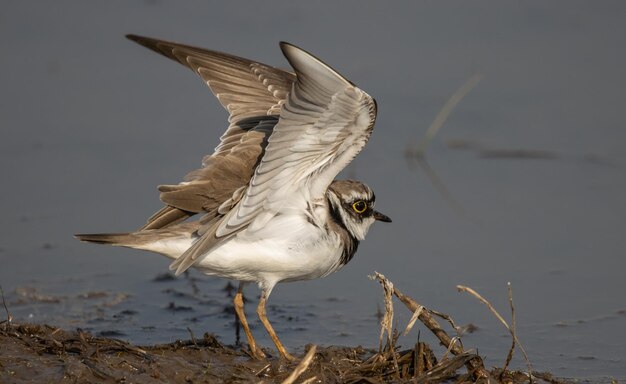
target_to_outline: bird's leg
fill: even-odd
[[[243,328],[247,338],[251,352],[252,356],[257,359],[261,359],[265,358],[265,355],[261,348],[257,346],[250,329],[247,320],[245,316],[243,298],[243,287],[244,283],[240,281],[239,287],[233,301],[236,314]]]
[[[259,317],[273,341],[281,356],[281,357],[291,361],[295,359],[292,355],[289,354],[277,336],[266,315],[266,308],[267,295],[263,291],[257,308],[257,313]]]

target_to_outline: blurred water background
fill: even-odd
[[[622,2],[381,2],[373,1],[307,2],[271,1],[266,3],[174,1],[44,2],[8,0],[0,6],[0,175],[2,182],[0,228],[0,279],[11,314],[19,321],[45,322],[140,343],[168,342],[209,331],[228,344],[236,343],[234,319],[224,281],[194,273],[175,281],[163,276],[170,262],[156,254],[78,243],[72,233],[124,231],[139,227],[160,205],[155,185],[175,183],[213,149],[226,125],[226,113],[194,73],[123,38],[131,32],[223,51],[287,68],[277,43],[284,39],[316,54],[377,99],[380,115],[368,146],[342,175],[364,181],[377,192],[377,208],[394,219],[391,225],[375,224],[353,260],[342,271],[322,280],[278,285],[270,300],[269,316],[286,346],[300,353],[306,343],[377,346],[383,291],[366,277],[378,270],[420,303],[450,314],[459,324],[475,324],[479,329],[463,338],[466,347],[477,347],[489,365],[502,365],[511,342],[506,331],[478,301],[455,290],[457,284],[469,285],[486,297],[508,318],[507,282],[512,282],[519,336],[535,368],[568,378],[626,378],[626,278],[626,97],[626,5]],[[405,156],[407,148],[413,148],[449,97],[476,73],[483,79],[457,106],[426,150],[427,164]],[[251,322],[262,346],[273,347],[259,321]],[[249,318],[253,318],[258,290],[247,288]],[[397,326],[402,329],[411,316],[397,304]],[[398,342],[409,349],[417,339],[416,328]],[[525,366],[518,354],[514,366]],[[423,329],[420,338],[433,341]]]

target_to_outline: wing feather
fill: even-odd
[[[189,68],[199,75],[209,87],[229,114],[230,125],[220,138],[220,142],[213,153],[203,159],[202,166],[210,169],[193,171],[186,178],[187,182],[174,186],[161,194],[162,201],[167,205],[151,217],[142,229],[162,228],[179,222],[199,212],[215,208],[231,196],[222,192],[224,187],[212,185],[211,178],[222,171],[214,168],[238,168],[242,165],[231,156],[234,150],[240,155],[239,159],[244,161],[243,167],[251,171],[247,177],[238,178],[238,184],[234,189],[247,185],[252,171],[258,162],[266,139],[276,122],[272,115],[277,115],[295,80],[295,74],[260,63],[223,53],[156,39],[128,34],[128,38]],[[211,161],[218,157],[227,157],[229,161],[219,162]],[[251,154],[244,151],[241,147],[254,147]],[[254,135],[251,131],[261,131],[261,135]],[[267,119],[258,119],[263,116],[272,117]]]
[[[229,120],[231,125],[221,138],[221,144],[216,148],[214,156],[230,148],[222,145],[229,138],[230,134],[237,131],[232,129],[233,124],[244,119],[266,115],[273,115],[278,114],[296,78],[294,74],[274,67],[232,55],[181,44],[135,35],[127,35],[128,38],[189,68],[199,75],[209,87],[230,115]]]
[[[326,190],[338,173],[358,154],[369,138],[375,121],[376,109],[374,100],[321,61],[297,47],[282,42],[281,48],[295,71],[297,78],[280,111],[280,117],[269,139],[264,155],[239,203],[217,220],[211,220],[201,226],[202,237],[172,265],[178,275],[222,242],[237,234],[244,236],[251,235],[280,212],[305,211],[309,202],[323,199]]]

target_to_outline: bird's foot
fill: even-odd
[[[263,352],[261,348],[255,345],[251,345],[250,348],[250,353],[253,358],[258,360],[262,360],[266,358],[266,354]]]
[[[280,348],[279,351],[281,358],[290,361],[295,361],[296,359],[295,357],[290,354],[283,348],[282,351]]]

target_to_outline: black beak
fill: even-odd
[[[376,220],[384,222],[392,222],[391,218],[377,211],[373,211],[373,216],[375,219]]]

